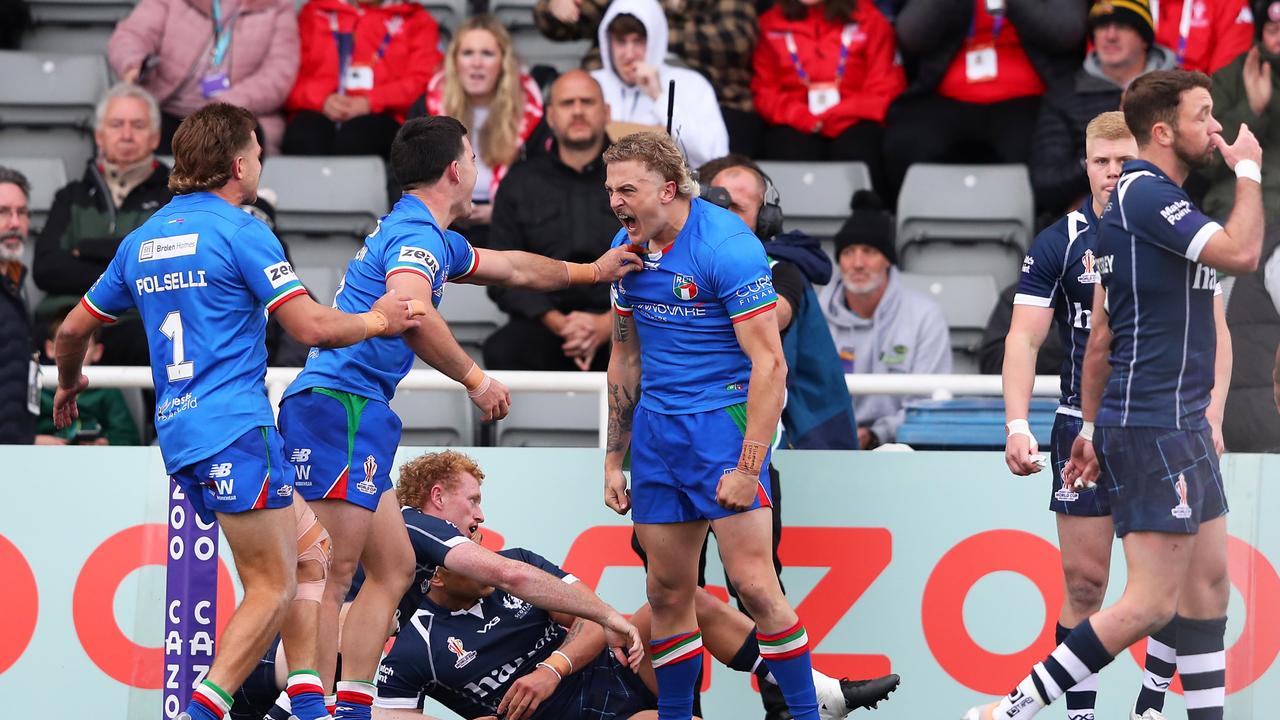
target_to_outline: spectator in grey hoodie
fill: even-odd
[[[880,208],[874,193],[857,192],[852,201],[853,213],[834,238],[839,274],[820,294],[820,304],[846,373],[950,374],[952,365],[949,331],[941,307],[931,298],[904,286],[899,277],[892,218]],[[903,421],[905,396],[860,395],[854,399],[860,447],[867,449],[895,441],[897,430]]]

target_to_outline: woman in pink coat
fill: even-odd
[[[299,40],[293,0],[140,0],[133,11],[117,25],[108,44],[108,59],[115,73],[124,81],[140,83],[158,99],[162,110],[161,154],[171,154],[170,141],[181,119],[214,99],[246,107],[256,116],[266,139],[262,143],[269,153],[278,151],[285,123],[281,111],[298,72]]]

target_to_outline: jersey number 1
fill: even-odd
[[[192,379],[194,372],[194,362],[184,360],[185,356],[184,334],[180,311],[170,311],[160,327],[160,332],[170,339],[173,344],[173,362],[166,366],[169,382],[178,382]]]

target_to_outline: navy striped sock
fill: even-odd
[[[1166,693],[1169,687],[1176,669],[1176,646],[1179,620],[1176,616],[1173,620],[1148,638],[1143,682],[1134,709],[1134,714],[1141,715],[1148,709],[1163,710]]]
[[[1068,720],[1095,720],[1095,712],[1098,678],[1096,674],[1092,674],[1066,691],[1065,698]],[[1058,623],[1056,627],[1056,641],[1060,644],[1066,640],[1072,630]]]
[[[1188,720],[1221,720],[1224,716],[1225,684],[1225,642],[1226,617],[1204,620],[1178,617],[1177,654],[1177,667],[1182,680]]]
[[[1101,644],[1088,619],[1070,632],[1066,640],[1041,662],[1034,666],[1031,673],[1010,693],[999,701],[993,713],[993,718],[1000,720],[1028,720],[1033,717],[1042,709],[1062,696],[1065,691],[1099,671],[1114,659]]]

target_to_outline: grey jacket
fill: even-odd
[[[952,364],[949,332],[941,307],[931,298],[902,285],[897,267],[891,267],[886,291],[871,318],[863,318],[851,311],[845,303],[843,280],[839,274],[820,292],[820,304],[846,373],[901,373],[946,374],[951,372]],[[898,428],[904,420],[906,396],[859,395],[855,399],[855,416],[860,427],[868,427],[882,443],[894,442]]]

